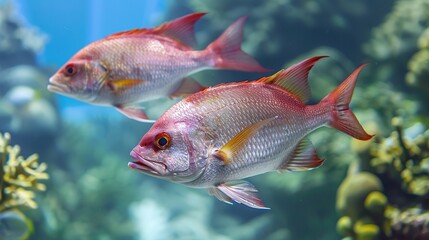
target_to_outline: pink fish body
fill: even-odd
[[[186,95],[205,88],[187,76],[193,73],[209,68],[242,70],[247,71],[265,71],[255,60],[240,49],[245,18],[240,18],[235,22],[215,41],[205,49],[200,51],[194,50],[195,40],[193,32],[194,24],[206,13],[194,13],[164,24],[157,28],[149,29],[138,29],[114,34],[86,46],[73,56],[50,80],[49,90],[97,105],[113,106],[129,117],[141,121],[146,121],[147,117],[144,112],[134,107],[136,103],[159,98]]]
[[[316,105],[306,105],[305,102],[311,97],[307,79],[308,73],[319,57],[314,57],[296,64],[269,77],[250,82],[225,84],[209,88],[188,97],[174,105],[157,120],[152,127],[143,137],[138,145],[132,150],[131,155],[137,161],[129,163],[129,167],[157,177],[199,188],[205,188],[220,200],[230,203],[234,201],[256,208],[266,208],[262,202],[256,195],[256,188],[241,179],[277,170],[305,170],[315,168],[321,165],[323,161],[318,156],[310,141],[304,137],[320,126],[331,126],[358,139],[367,140],[373,137],[365,132],[348,106],[350,101],[358,74],[363,66],[357,69],[332,92]]]

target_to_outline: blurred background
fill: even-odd
[[[364,1],[326,0],[235,0],[189,0],[183,1],[161,0],[120,2],[116,1],[86,0],[62,1],[0,0],[0,162],[3,168],[0,183],[0,239],[161,239],[298,239],[302,240],[363,239],[429,239],[429,119],[427,106],[429,86],[429,4],[427,0]],[[257,79],[311,56],[329,55],[314,67],[309,77],[312,90],[312,103],[318,102],[362,63],[368,64],[359,77],[351,107],[368,132],[377,135],[371,142],[356,141],[337,131],[325,128],[318,130],[310,136],[320,156],[327,161],[318,169],[305,172],[264,174],[250,179],[260,191],[259,195],[271,209],[267,211],[256,210],[238,204],[227,205],[210,196],[206,192],[161,180],[128,169],[129,153],[151,125],[126,118],[112,108],[98,107],[52,93],[46,90],[49,77],[75,53],[88,44],[116,32],[138,28],[150,28],[186,14],[203,11],[208,13],[195,27],[199,50],[203,49],[237,18],[244,15],[248,16],[243,41],[243,49],[272,71],[267,73],[247,73],[231,71],[203,71],[192,76],[205,86],[227,82]],[[173,103],[167,98],[146,104],[149,115],[158,116]],[[18,144],[20,149],[9,147]]]

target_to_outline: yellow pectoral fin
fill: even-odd
[[[271,118],[262,120],[251,125],[245,128],[228,141],[224,146],[214,153],[214,156],[218,158],[223,161],[225,165],[231,163],[233,159],[234,154],[244,147],[248,140],[252,137],[262,128],[270,123],[277,118],[277,116]]]
[[[126,79],[122,80],[111,80],[107,81],[107,85],[115,94],[119,94],[128,89],[132,88],[137,85],[144,83],[144,80]]]

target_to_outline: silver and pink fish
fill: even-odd
[[[311,97],[307,78],[310,70],[321,57],[313,57],[294,65],[271,76],[254,81],[219,85],[194,94],[175,104],[159,118],[132,151],[131,156],[137,161],[128,163],[129,167],[153,176],[184,184],[191,187],[204,188],[219,199],[229,203],[233,201],[255,208],[266,208],[263,203],[257,196],[255,186],[241,179],[273,171],[281,170],[306,170],[316,168],[323,163],[311,143],[305,136],[322,125],[332,127],[361,140],[369,140],[372,136],[366,133],[350,109],[349,105],[358,75],[364,65],[358,68],[332,92],[315,105],[304,104]]]
[[[192,48],[195,44],[194,25],[205,13],[194,13],[166,23],[156,28],[150,29],[138,29],[117,33],[88,45],[75,54],[57,73],[50,78],[49,90],[90,103],[98,105],[113,106],[128,117],[141,121],[147,121],[148,117],[141,108],[137,107],[136,103],[164,97],[171,97],[188,95],[205,88],[187,76],[193,73],[206,69],[230,69],[248,71],[266,71],[253,58],[240,49],[241,44],[245,17],[240,18],[226,29],[224,33],[204,50],[199,51]]]

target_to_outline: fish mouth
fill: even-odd
[[[70,88],[66,85],[61,83],[55,83],[52,79],[49,79],[49,83],[47,89],[50,91],[54,92],[65,93],[70,92]]]
[[[133,150],[130,154],[133,158],[137,160],[138,161],[133,162],[129,162],[128,165],[129,168],[144,172],[145,173],[150,175],[159,176],[166,175],[168,171],[166,165],[162,163],[144,158],[139,154]]]

